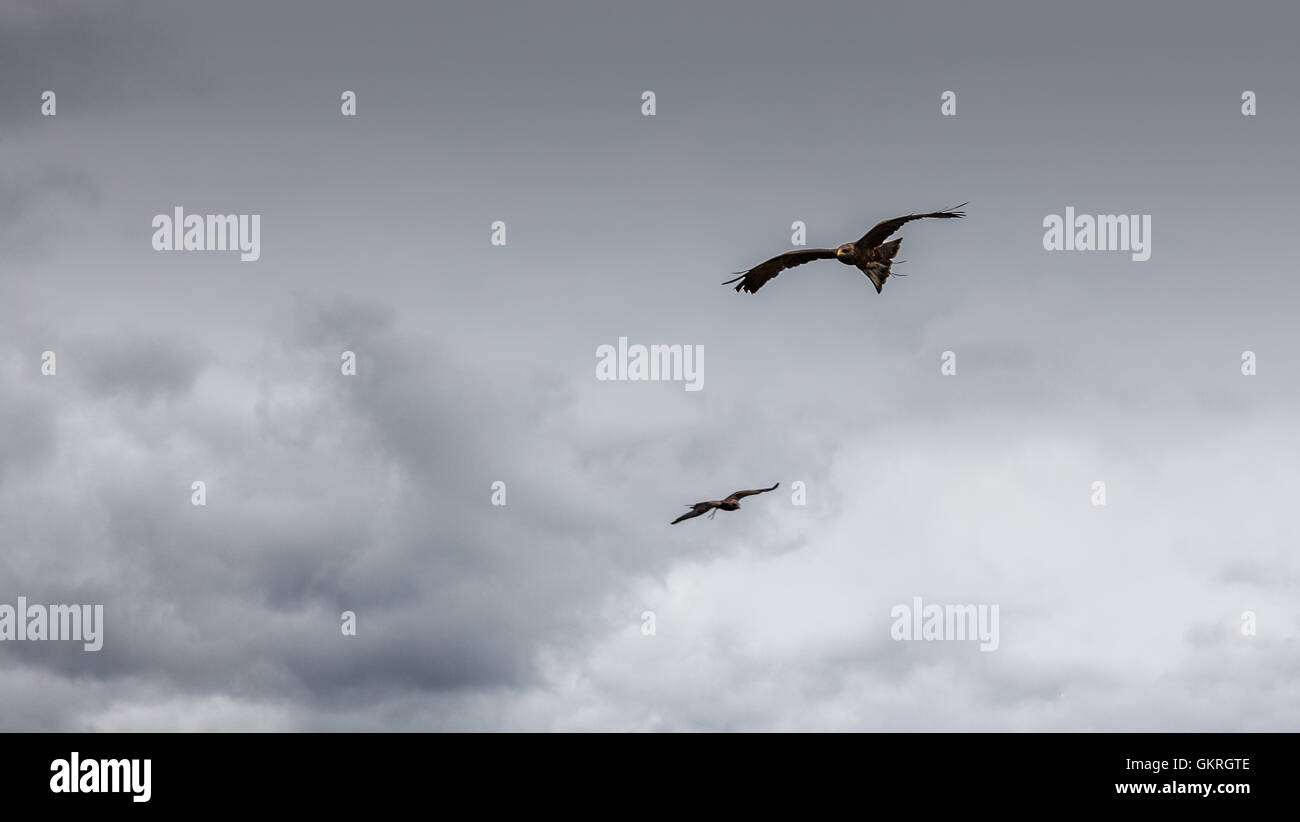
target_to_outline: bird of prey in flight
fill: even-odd
[[[878,293],[882,291],[884,283],[891,275],[891,265],[903,238],[885,244],[886,239],[906,223],[923,218],[962,218],[966,213],[957,210],[968,204],[964,203],[947,210],[929,213],[911,214],[884,221],[876,225],[858,240],[835,248],[797,249],[778,255],[744,272],[737,272],[739,276],[722,284],[737,283],[734,290],[754,293],[783,270],[821,259],[835,259],[846,265],[857,266],[873,283]]]
[[[717,500],[700,502],[687,506],[693,509],[675,520],[669,524],[673,524],[708,513],[711,519],[715,516],[717,510],[732,511],[737,510],[741,507],[739,500],[745,497],[771,491],[779,487],[779,482],[769,488],[750,490],[735,491],[723,500]]]

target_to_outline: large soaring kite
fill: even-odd
[[[722,284],[738,283],[734,290],[754,293],[783,270],[821,259],[836,259],[844,264],[858,267],[874,284],[878,293],[882,290],[884,283],[891,275],[891,265],[903,238],[887,243],[882,242],[907,222],[924,218],[962,218],[966,213],[956,210],[968,204],[963,203],[950,210],[902,216],[879,223],[856,242],[842,245],[837,248],[799,249],[776,256],[745,272],[738,272],[738,277]]]

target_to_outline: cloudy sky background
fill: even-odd
[[[1033,3],[716,4],[294,3],[4,2],[0,26],[0,600],[105,604],[105,649],[85,654],[77,643],[0,643],[0,730],[656,729],[1131,730],[1300,729],[1300,570],[1294,502],[1300,471],[1294,140],[1300,126],[1295,4],[1092,4],[1054,11]],[[751,297],[718,283],[789,246],[791,221],[806,221],[810,246],[845,243],[882,218],[966,201],[969,219],[906,226],[900,278],[878,295],[857,271],[828,263],[788,272]],[[150,219],[178,205],[193,213],[261,213],[263,257],[152,251]],[[891,641],[889,609],[912,601],[1000,604],[1002,646]],[[704,345],[704,388],[595,380],[595,349],[618,340]],[[1152,214],[1153,254],[1043,252],[1042,217],[1073,205],[1082,213]],[[667,526],[685,503],[781,481],[781,489],[716,518]],[[339,115],[342,90],[357,92],[359,117]],[[1259,116],[1240,116],[1242,90],[1259,94]],[[357,377],[338,374],[343,349],[359,354]],[[43,90],[57,91],[58,116],[39,116]],[[489,245],[494,219],[508,223],[508,246]],[[956,91],[958,116],[940,117],[940,94]],[[942,351],[957,352],[958,375],[939,376]],[[358,636],[341,636],[341,611],[358,613]],[[189,504],[194,479],[208,483],[208,506]],[[58,376],[39,374],[44,350],[57,352]],[[1093,481],[1107,482],[1107,507],[1089,504]],[[657,116],[639,114],[644,89],[658,94]],[[1239,373],[1245,349],[1258,353],[1258,376]],[[807,483],[807,507],[790,504],[792,482]],[[1258,635],[1241,636],[1244,610],[1258,614]],[[495,480],[507,483],[508,505],[489,504]],[[645,609],[657,613],[657,636],[640,634]]]

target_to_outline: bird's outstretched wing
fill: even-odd
[[[751,490],[744,490],[736,491],[727,497],[728,500],[737,501],[742,498],[749,496],[771,491],[779,487],[779,482],[768,488]]]
[[[706,513],[717,506],[712,502],[700,502],[692,506],[692,511],[681,516],[674,520],[669,524],[676,524],[684,520],[700,516]]]
[[[948,210],[929,213],[913,214],[902,216],[878,223],[856,242],[856,246],[863,250],[875,247],[879,245],[902,226],[911,221],[926,218],[960,218],[965,216],[965,212],[957,210],[968,204],[963,203]]]
[[[746,291],[752,294],[783,270],[821,259],[834,259],[836,255],[835,249],[817,248],[815,249],[799,249],[787,252],[772,258],[744,272],[737,272],[739,276],[722,284],[729,284],[741,281],[734,287],[737,292]]]

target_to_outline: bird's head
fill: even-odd
[[[852,255],[854,251],[854,247],[851,243],[840,246],[836,250],[836,257],[841,260]]]

